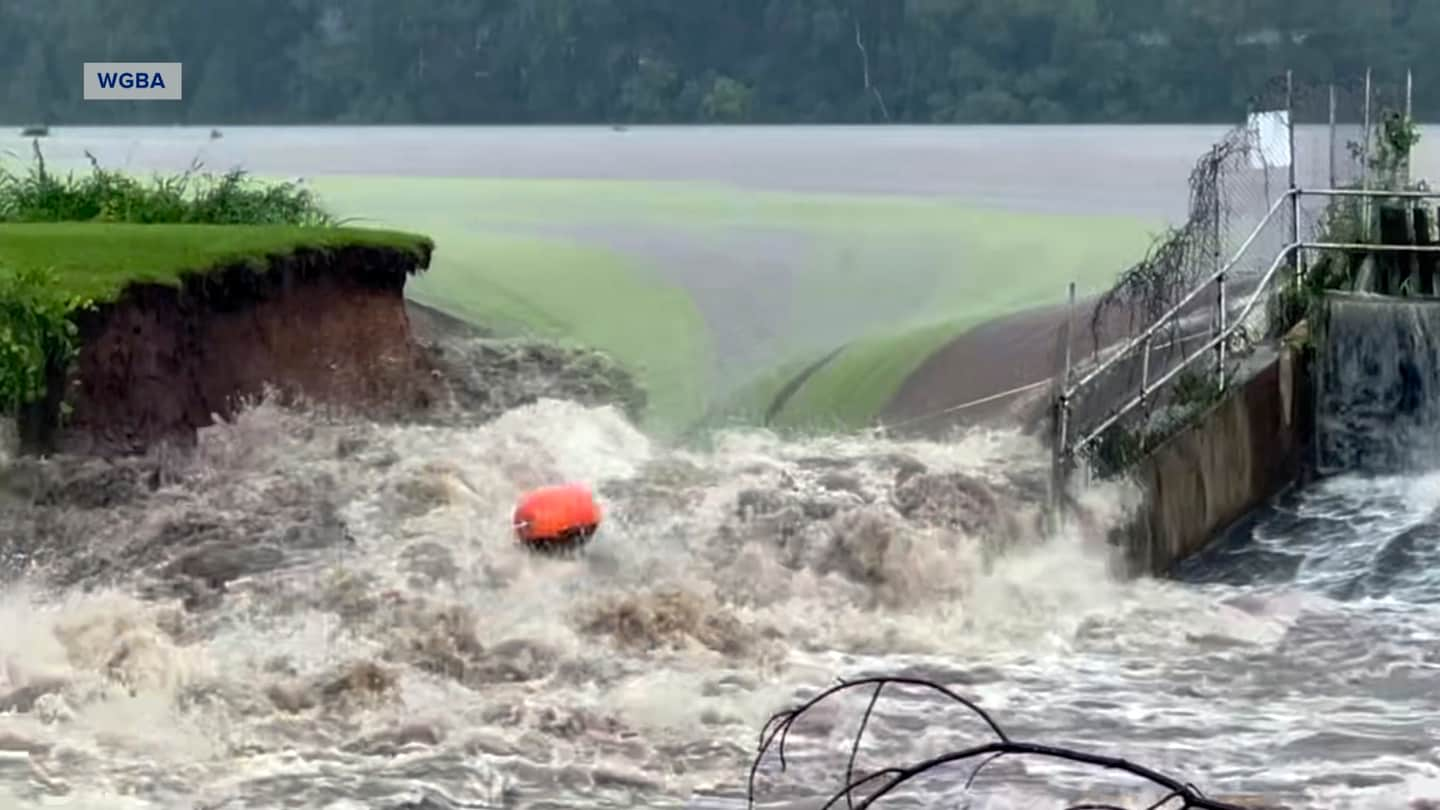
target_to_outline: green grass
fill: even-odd
[[[90,162],[89,171],[59,171],[47,164],[37,140],[28,164],[23,169],[0,161],[0,222],[102,222],[280,225],[333,225],[338,223],[320,205],[311,190],[293,182],[260,183],[238,168],[220,175],[200,171],[197,164],[179,175],[154,175],[146,181],[120,170],[105,169],[87,152]]]
[[[67,293],[102,301],[114,300],[126,286],[135,283],[178,284],[182,275],[236,262],[254,263],[259,268],[267,255],[291,253],[299,247],[321,248],[360,245],[416,250],[426,241],[424,237],[402,232],[353,228],[253,225],[151,225],[67,222],[63,223],[0,223],[0,268],[52,268]]]
[[[580,180],[410,178],[344,176],[313,180],[326,206],[339,214],[430,233],[439,245],[431,273],[410,287],[422,301],[481,322],[496,316],[598,346],[644,372],[648,388],[669,400],[668,414],[713,422],[754,421],[793,374],[826,352],[813,350],[815,334],[834,334],[833,346],[851,340],[853,344],[802,386],[779,416],[777,426],[849,426],[864,424],[882,409],[907,376],[950,337],[983,320],[1062,300],[1066,284],[1074,279],[1083,290],[1101,288],[1143,253],[1157,224],[1122,216],[1021,214],[973,207],[951,199],[758,191],[717,184]],[[636,257],[566,240],[566,227],[599,231],[609,226],[710,237],[760,229],[802,238],[809,248],[798,258],[789,328],[796,339],[772,347],[776,365],[726,397],[706,383],[707,335],[693,302]],[[593,266],[606,283],[567,290]],[[907,301],[902,317],[877,316],[881,303]],[[736,263],[753,258],[737,252]]]

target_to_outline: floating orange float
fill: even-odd
[[[532,549],[545,552],[573,550],[587,544],[601,523],[601,511],[590,490],[584,485],[574,483],[539,488],[526,493],[520,498],[513,515],[513,523],[518,539]]]

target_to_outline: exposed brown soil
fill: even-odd
[[[264,272],[238,265],[188,277],[181,286],[137,285],[80,323],[82,348],[70,376],[66,399],[72,410],[60,441],[65,451],[107,454],[135,452],[163,440],[191,443],[197,429],[232,416],[246,399],[260,395],[268,384],[283,394],[379,417],[394,417],[432,408],[443,389],[432,365],[413,339],[402,289],[408,276],[428,265],[429,257],[389,248],[351,247],[329,250],[302,250],[273,260]]]

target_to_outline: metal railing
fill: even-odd
[[[1288,259],[1298,254],[1303,259],[1305,251],[1440,253],[1440,245],[1408,245],[1307,241],[1298,239],[1299,201],[1306,196],[1326,198],[1355,197],[1373,199],[1440,199],[1440,191],[1398,191],[1355,189],[1294,189],[1285,190],[1228,261],[1198,284],[1143,331],[1123,344],[1072,383],[1068,339],[1061,388],[1056,404],[1056,474],[1058,483],[1076,456],[1091,445],[1120,420],[1145,403],[1148,398],[1206,355],[1214,353],[1219,373],[1219,388],[1225,389],[1224,366],[1228,343],[1266,294]],[[1181,360],[1155,379],[1150,380],[1150,357],[1155,337],[1207,289],[1215,289],[1217,317],[1214,336],[1198,349],[1183,355]],[[1292,213],[1291,238],[1275,256],[1235,317],[1229,317],[1226,290],[1227,278],[1265,228],[1288,201]],[[1071,440],[1073,404],[1080,393],[1096,384],[1105,373],[1132,359],[1137,349],[1140,353],[1141,379],[1139,390],[1114,408],[1099,423]]]

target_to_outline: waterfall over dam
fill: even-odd
[[[1325,303],[1317,355],[1316,439],[1318,472],[1402,473],[1440,468],[1440,346],[1440,299],[1406,299],[1365,294],[1331,293]]]

